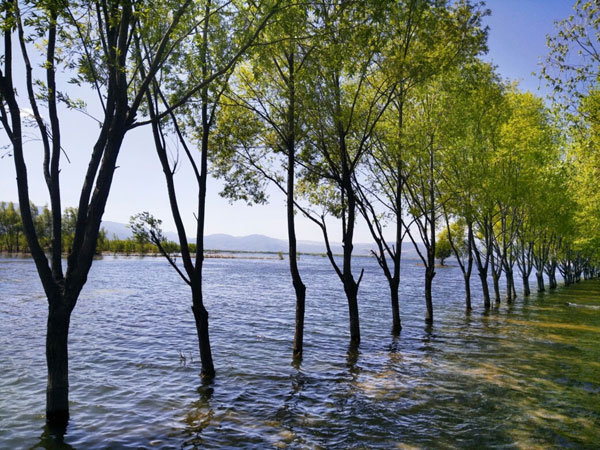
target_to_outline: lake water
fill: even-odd
[[[457,267],[439,268],[434,283],[435,325],[425,328],[422,268],[414,261],[403,262],[401,292],[402,336],[392,338],[388,287],[373,258],[357,258],[354,266],[366,268],[359,294],[362,340],[358,352],[349,352],[348,311],[340,283],[325,258],[301,256],[300,269],[308,288],[304,360],[296,368],[291,362],[295,300],[285,260],[207,259],[205,273],[206,298],[217,377],[212,385],[202,385],[190,292],[162,258],[106,258],[95,262],[71,321],[70,344],[71,421],[64,437],[65,448],[266,447],[469,447],[490,446],[530,448],[555,446],[596,447],[600,445],[600,282],[591,281],[524,299],[520,296],[512,307],[503,303],[485,315],[477,281],[473,278],[474,312],[465,316],[462,277]],[[58,441],[44,430],[46,368],[44,346],[47,305],[31,260],[0,259],[0,448],[55,447]]]

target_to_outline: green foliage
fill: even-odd
[[[574,5],[573,14],[556,23],[557,33],[547,37],[547,45],[549,49],[549,53],[541,70],[541,75],[553,89],[555,100],[560,103],[564,110],[570,113],[572,119],[576,119],[578,115],[577,111],[579,100],[585,97],[597,86],[600,66],[600,7],[597,1],[589,0],[577,0]]]
[[[448,232],[445,228],[438,234],[436,239],[435,258],[439,259],[442,266],[446,259],[451,256],[452,252],[452,247],[449,239]]]

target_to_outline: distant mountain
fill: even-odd
[[[234,236],[226,234],[214,234],[205,236],[205,249],[210,250],[272,252],[288,252],[288,240],[272,238],[264,235],[256,234],[245,236]],[[132,236],[131,230],[126,224],[104,220],[100,226],[106,231],[108,239],[126,239]],[[318,241],[298,240],[297,245],[298,251],[304,253],[326,253],[324,242]],[[354,255],[370,255],[372,249],[376,249],[375,244],[365,243],[354,243]],[[404,242],[402,246],[403,258],[414,259],[418,256],[411,242]],[[333,254],[341,254],[343,250],[342,243],[331,243]],[[177,232],[164,232],[165,237],[169,240],[178,242]],[[195,238],[188,238],[191,243],[195,242]]]
[[[254,234],[246,236],[234,236],[226,234],[213,234],[205,236],[205,249],[210,250],[272,252],[288,252],[288,244],[287,240],[278,239],[258,234]],[[131,231],[126,224],[108,221],[103,221],[101,226],[106,230],[108,238],[128,239],[131,235]],[[325,253],[326,249],[324,243],[317,241],[299,240],[297,244],[298,251],[304,253]],[[375,244],[365,243],[354,243],[354,255],[370,255],[372,249],[376,249]],[[410,259],[419,258],[411,242],[404,242],[402,247],[403,257]],[[341,243],[331,243],[333,254],[340,254],[344,251]],[[178,240],[176,232],[165,232],[164,234],[167,239],[174,241]],[[188,238],[191,243],[195,242],[195,238]]]
[[[116,222],[108,221],[102,221],[101,226],[106,232],[109,239],[117,238],[118,239],[126,239],[132,236],[131,229],[125,224]],[[178,238],[177,233],[171,232],[165,232],[164,235],[168,240],[177,241]]]

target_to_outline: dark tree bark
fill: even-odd
[[[500,273],[493,269],[492,267],[492,276],[495,299],[496,304],[501,302],[501,300],[499,284]]]
[[[296,297],[296,304],[295,327],[293,349],[293,357],[297,359],[301,358],[303,353],[304,322],[305,312],[305,304],[306,288],[302,281],[298,267],[297,258],[297,247],[295,227],[294,208],[295,200],[294,193],[295,183],[296,141],[296,130],[295,71],[296,66],[294,52],[290,52],[286,57],[288,65],[288,76],[287,82],[289,97],[287,116],[287,123],[288,127],[286,143],[287,149],[287,184],[286,201],[290,272]]]
[[[529,277],[525,276],[523,276],[523,293],[525,297],[530,296],[531,292],[529,282]]]
[[[541,272],[537,271],[536,274],[537,286],[538,292],[544,292],[545,290],[543,274],[543,272]]]
[[[471,296],[470,277],[470,273],[468,274],[464,274],[465,292],[465,296],[466,308],[467,312],[471,311],[472,309]]]
[[[63,305],[65,300],[57,299],[50,301],[47,325],[46,346],[46,355],[48,370],[46,397],[46,416],[48,423],[60,426],[69,420],[69,401],[68,397],[69,391],[68,366],[68,339],[71,311]]]
[[[191,86],[185,86],[187,91],[170,104],[156,80],[143,92],[146,97],[152,128],[155,146],[165,177],[171,210],[176,227],[181,250],[182,270],[162,247],[160,237],[155,235],[152,239],[182,279],[190,286],[192,295],[192,310],[195,320],[202,367],[202,376],[205,381],[213,380],[215,371],[211,350],[209,334],[209,315],[204,304],[203,279],[204,243],[208,165],[209,137],[215,118],[218,104],[226,87],[220,87],[213,98],[209,98],[209,85],[229,73],[239,59],[256,39],[276,11],[276,6],[269,10],[257,22],[252,31],[235,52],[219,67],[215,67],[209,44],[210,17],[222,8],[208,0],[204,6],[201,33],[200,80]],[[193,259],[191,254],[186,232],[179,208],[174,179],[175,167],[171,167],[168,157],[165,137],[161,120],[167,117],[171,120],[178,139],[193,169],[198,188],[196,231],[196,251]],[[199,167],[189,147],[174,111],[192,98],[200,102],[200,162]],[[138,60],[143,61],[148,52],[148,45],[136,36]],[[143,64],[139,64],[144,78]],[[159,105],[165,108],[159,113]]]
[[[25,68],[26,91],[40,136],[44,154],[43,171],[50,197],[52,217],[52,248],[49,262],[40,245],[30,209],[27,172],[24,156],[21,114],[13,81],[12,29],[5,26],[3,68],[0,72],[0,120],[13,146],[13,150],[22,223],[27,242],[49,304],[46,351],[48,374],[46,413],[48,424],[53,427],[65,428],[69,417],[68,390],[68,337],[70,318],[89,273],[95,253],[100,225],[112,183],[117,159],[125,134],[134,126],[135,118],[145,91],[158,69],[173,50],[169,45],[174,30],[191,2],[186,0],[173,14],[169,25],[153,46],[147,75],[134,86],[129,84],[127,67],[135,21],[131,3],[124,2],[105,9],[101,18],[97,14],[102,5],[82,4],[82,16],[90,20],[91,30],[99,34],[94,37],[110,45],[100,46],[103,57],[97,60],[90,57],[87,38],[80,34],[79,48],[88,59],[92,87],[96,89],[104,113],[99,134],[93,147],[80,195],[73,242],[68,256],[66,274],[63,274],[61,255],[62,230],[61,225],[60,171],[61,133],[57,105],[56,69],[59,13],[72,26],[76,20],[70,11],[59,11],[58,3],[50,3],[43,8],[33,5],[33,12],[46,20],[46,59],[44,63],[49,129],[41,115],[28,50],[25,23],[16,1],[9,1],[5,12],[7,22],[15,25]],[[101,82],[96,74],[96,69],[100,65],[104,76]]]
[[[431,268],[427,268],[425,272],[425,294],[426,310],[425,321],[428,325],[433,323],[433,313],[432,290],[432,282],[435,275],[435,271]]]

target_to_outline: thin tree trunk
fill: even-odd
[[[556,281],[556,263],[552,263],[551,266],[550,270],[548,274],[549,281],[548,282],[550,289],[556,289],[558,285]]]
[[[514,273],[515,272],[511,271],[511,281],[512,297],[514,301],[517,298],[516,287],[514,276]]]
[[[349,312],[350,329],[351,341],[351,345],[358,345],[360,342],[360,337],[359,314],[357,296],[358,289],[355,282],[353,280],[349,280],[348,282],[344,284],[344,287],[348,302]]]
[[[499,285],[499,275],[498,275],[493,271],[492,273],[493,285],[495,297],[495,301],[496,303],[500,303],[501,301]]]
[[[545,290],[543,275],[543,273],[538,271],[536,273],[537,286],[538,292],[544,292]]]
[[[61,299],[57,301],[51,299],[50,304],[47,324],[46,347],[46,356],[48,371],[46,398],[46,419],[49,425],[59,427],[65,427],[69,419],[69,409],[68,394],[69,390],[68,371],[68,336],[71,312],[64,306],[53,306],[53,304],[64,303]]]
[[[470,276],[470,272],[464,274],[465,288],[465,296],[466,308],[467,312],[471,311],[472,310],[471,297]]]
[[[401,330],[401,322],[399,308],[399,294],[398,290],[399,284],[397,280],[389,280],[391,295],[392,317],[393,321],[392,332],[393,335],[398,335]]]
[[[195,294],[193,300],[192,310],[194,315],[198,337],[199,349],[202,366],[201,374],[203,379],[210,380],[215,377],[215,372],[210,343],[209,334],[209,327],[208,323],[209,315],[200,298]]]
[[[426,311],[425,321],[428,325],[433,323],[433,315],[432,292],[432,283],[435,273],[432,267],[431,269],[427,268],[425,274],[425,289]]]
[[[506,291],[507,298],[507,302],[511,304],[515,297],[514,293],[514,279],[512,270],[507,270],[505,272],[506,276],[507,292]]]
[[[530,292],[529,278],[525,273],[523,276],[523,293],[525,297],[530,296],[531,290]]]
[[[287,114],[288,135],[287,138],[288,161],[287,174],[287,197],[286,201],[289,251],[289,263],[293,286],[295,290],[296,300],[295,333],[294,331],[293,356],[296,359],[301,358],[303,351],[304,319],[305,315],[305,302],[306,288],[302,281],[298,268],[297,259],[297,245],[295,229],[294,208],[295,166],[295,148],[296,140],[295,129],[296,125],[295,118],[295,56],[292,51],[287,57],[289,74],[288,79],[289,103]]]
[[[487,272],[486,272],[479,270],[479,276],[482,287],[482,291],[484,299],[484,308],[488,310],[491,306],[491,302],[489,289],[487,276]]]

